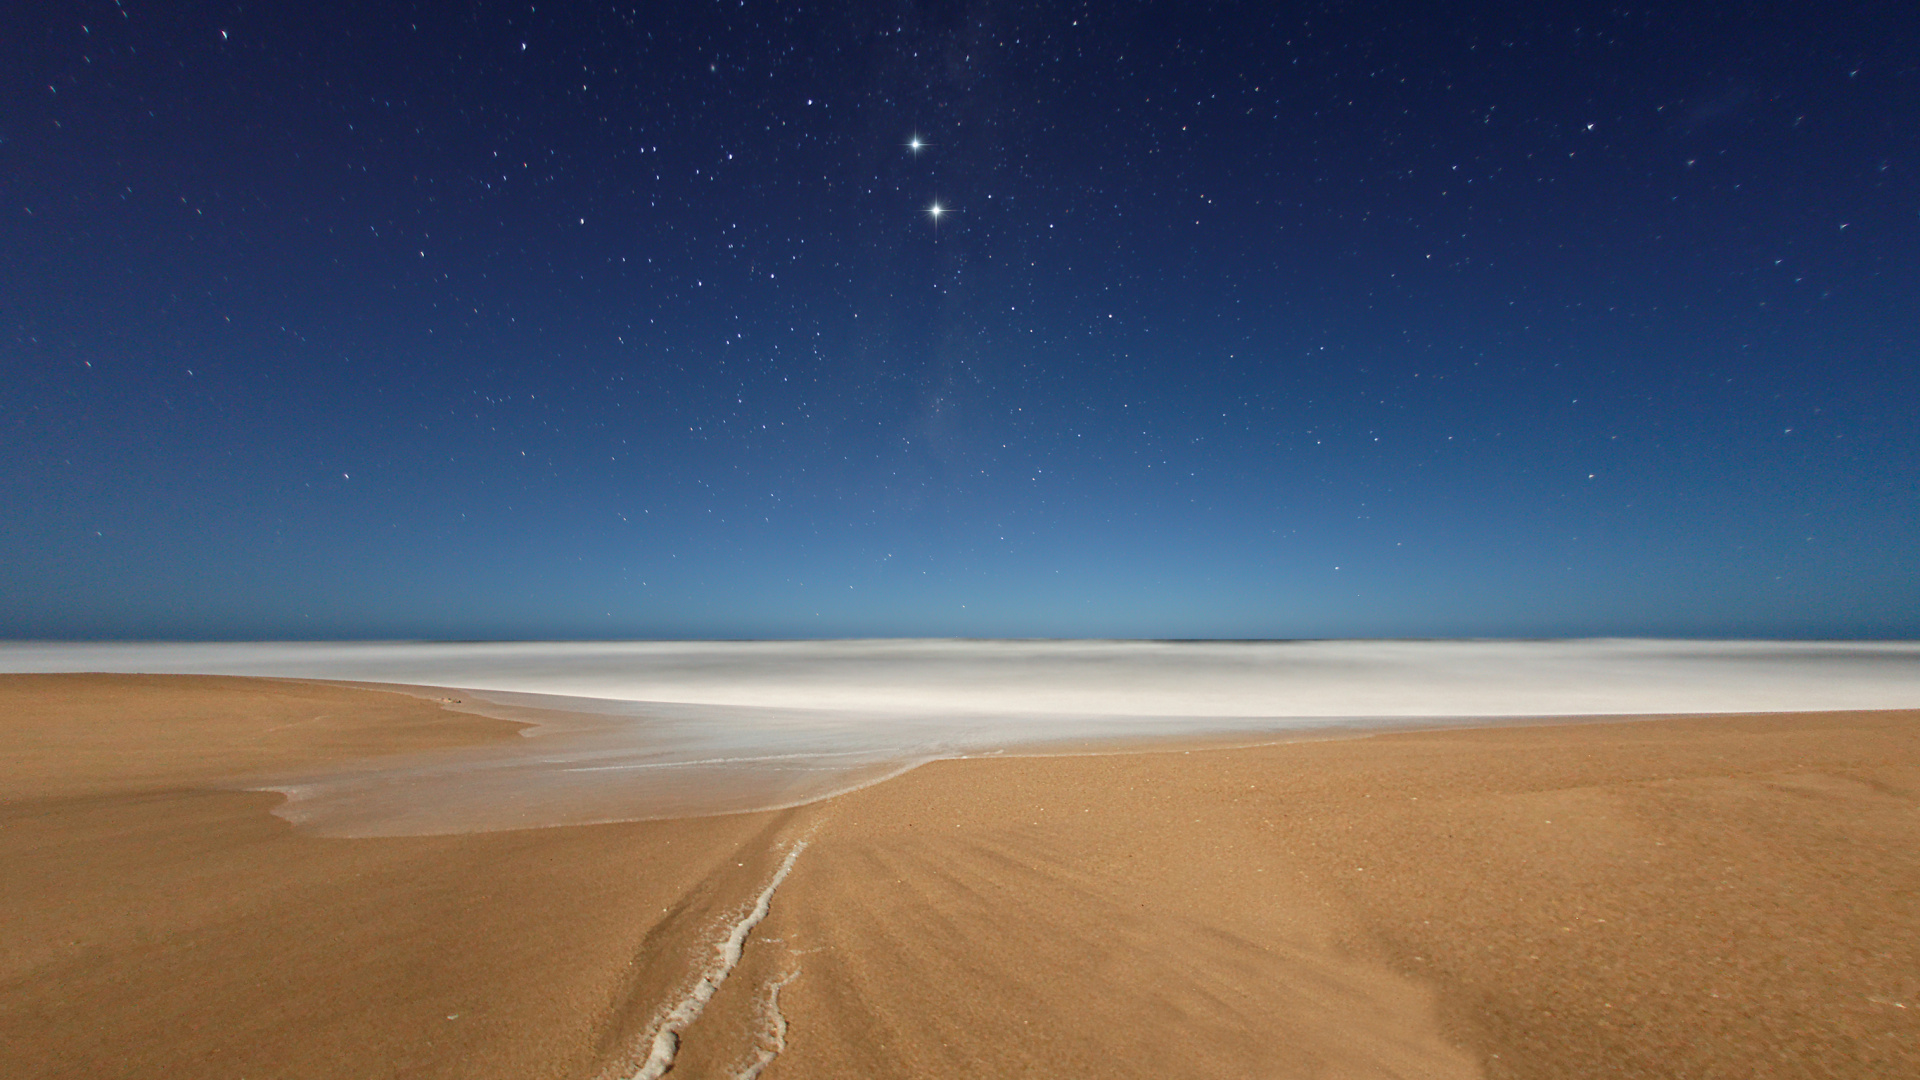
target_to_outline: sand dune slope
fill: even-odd
[[[1168,882],[1168,867],[1146,863],[1161,837],[1136,836],[1131,859],[1121,845],[1063,847],[1062,837],[1035,826],[940,836],[943,814],[923,805],[915,828],[856,842],[823,840],[793,878],[773,934],[791,934],[790,970],[799,973],[784,991],[791,1047],[776,1076],[1186,1076],[1463,1077],[1477,1074],[1468,1057],[1441,1041],[1431,992],[1379,965],[1333,948],[1308,892],[1224,865],[1195,869],[1239,881]],[[1228,893],[1195,897],[1186,894],[1194,886],[1230,885]]]
[[[689,1054],[690,1075],[732,1075],[743,1048],[765,1039],[764,994],[779,979],[784,1048],[768,1077],[979,1075],[1400,1076],[1887,1076],[1920,1074],[1920,720],[1913,712],[1682,719],[1421,733],[1226,751],[944,762],[832,802],[743,968],[731,1021],[698,1033],[727,1053]]]

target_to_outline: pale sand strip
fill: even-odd
[[[1229,750],[939,762],[874,787],[787,813],[411,839],[325,840],[300,835],[266,813],[274,797],[214,790],[223,776],[376,752],[387,732],[407,732],[408,748],[501,737],[507,729],[390,695],[312,699],[361,691],[247,680],[0,680],[0,1075],[15,1076],[541,1077],[634,1074],[669,1008],[764,892],[801,834],[814,833],[699,1017],[681,1032],[672,1076],[978,1076],[1465,1075],[1920,1076],[1920,713],[1774,715],[1440,731]]]
[[[0,794],[9,800],[210,785],[248,774],[339,763],[369,756],[433,750],[512,740],[525,724],[450,711],[431,699],[437,692],[415,687],[416,693],[387,693],[309,681],[224,676],[89,674],[0,674],[0,716],[6,756],[0,764]]]

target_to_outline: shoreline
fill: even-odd
[[[519,828],[667,820],[795,810],[884,783],[939,761],[1166,754],[1252,749],[1431,732],[1712,720],[1767,715],[1811,715],[1802,710],[1773,713],[1723,711],[1686,713],[1514,715],[1502,716],[1180,717],[1181,731],[1028,738],[986,748],[864,753],[844,778],[786,798],[755,799],[748,793],[768,784],[767,764],[760,755],[748,754],[683,762],[674,758],[634,765],[592,765],[567,771],[624,773],[694,766],[690,780],[720,794],[700,798],[679,797],[623,809],[619,803],[584,795],[570,811],[563,800],[546,811],[554,819],[510,824],[476,819],[468,827],[434,818],[418,830],[362,831],[298,813],[293,800],[275,812],[301,827],[336,836],[431,835]],[[566,752],[565,738],[617,733],[622,721],[645,720],[649,709],[671,710],[675,704],[573,698],[418,685],[300,680],[312,684],[409,695],[453,712],[524,725],[519,734],[526,738],[555,737],[555,743],[538,748],[549,761]],[[464,757],[458,750],[443,762],[450,773],[532,753],[534,749],[511,743]],[[413,769],[443,764],[435,755],[391,759],[399,782],[419,780]],[[263,776],[246,789],[286,791],[293,783],[278,785]],[[795,757],[835,759],[847,752],[828,750]],[[1873,714],[1887,710],[1830,710],[1817,715]],[[583,751],[583,756],[607,753],[597,745]],[[1114,724],[1160,718],[1128,717]]]
[[[788,811],[448,835],[359,839],[317,837],[274,816],[275,797],[227,786],[261,761],[344,762],[369,749],[538,744],[509,721],[449,711],[421,697],[303,681],[152,676],[2,677],[0,691],[0,915],[14,931],[0,953],[0,1072],[26,1077],[170,1075],[628,1077],[644,1063],[670,1010],[759,897],[768,902],[697,1018],[677,1030],[674,1075],[768,1076],[1301,1074],[1549,1077],[1614,1072],[1871,1076],[1920,1070],[1920,710],[1513,722],[1235,745],[950,758]]]
[[[753,753],[752,728],[729,743],[700,743],[687,737],[683,703],[590,699],[463,688],[302,678],[287,682],[407,695],[450,712],[517,724],[521,738],[545,740],[536,748],[515,740],[368,759],[361,774],[348,763],[331,771],[258,775],[246,779],[241,789],[279,792],[289,799],[274,812],[307,832],[344,837],[443,835],[524,828],[671,820],[798,809],[883,783],[937,761],[1174,753],[1257,748],[1424,732],[1696,720],[1771,714],[1736,711],[1627,714],[1523,714],[1492,716],[1055,717],[1046,720],[1119,729],[1138,723],[1161,724],[1160,731],[1028,737],[948,750],[924,747],[841,749],[815,742],[776,753]],[[434,786],[464,789],[467,806],[426,811],[394,801],[358,806],[367,788],[426,790]],[[653,795],[643,798],[628,791],[556,791],[555,767],[571,775],[606,773],[614,779],[648,773]],[[474,805],[482,786],[493,797],[540,788],[540,801],[520,818],[501,817]],[[758,710],[700,706],[694,722],[724,729],[735,711],[754,718]],[[696,750],[635,755],[638,742],[694,743]],[[800,786],[782,782],[796,769],[816,775]],[[1885,710],[1832,710],[1863,715]]]

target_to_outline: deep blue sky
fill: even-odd
[[[72,0],[7,8],[0,50],[0,635],[16,637],[1350,636],[1541,635],[1920,636],[1920,13],[1909,3],[1645,6],[890,3],[212,4]]]

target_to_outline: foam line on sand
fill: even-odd
[[[757,1080],[768,1066],[786,1050],[789,1024],[780,1008],[779,999],[781,990],[799,976],[799,970],[793,970],[767,985],[766,997],[762,1005],[761,1018],[765,1026],[762,1044],[756,1047],[753,1058],[736,1073],[736,1080]]]
[[[746,940],[754,928],[768,915],[773,894],[788,875],[799,856],[807,846],[807,840],[797,841],[748,913],[735,923],[726,937],[716,945],[716,957],[683,998],[662,1018],[655,1032],[647,1059],[633,1076],[633,1080],[658,1080],[672,1067],[679,1048],[680,1034],[697,1020],[706,1006],[740,961]]]

